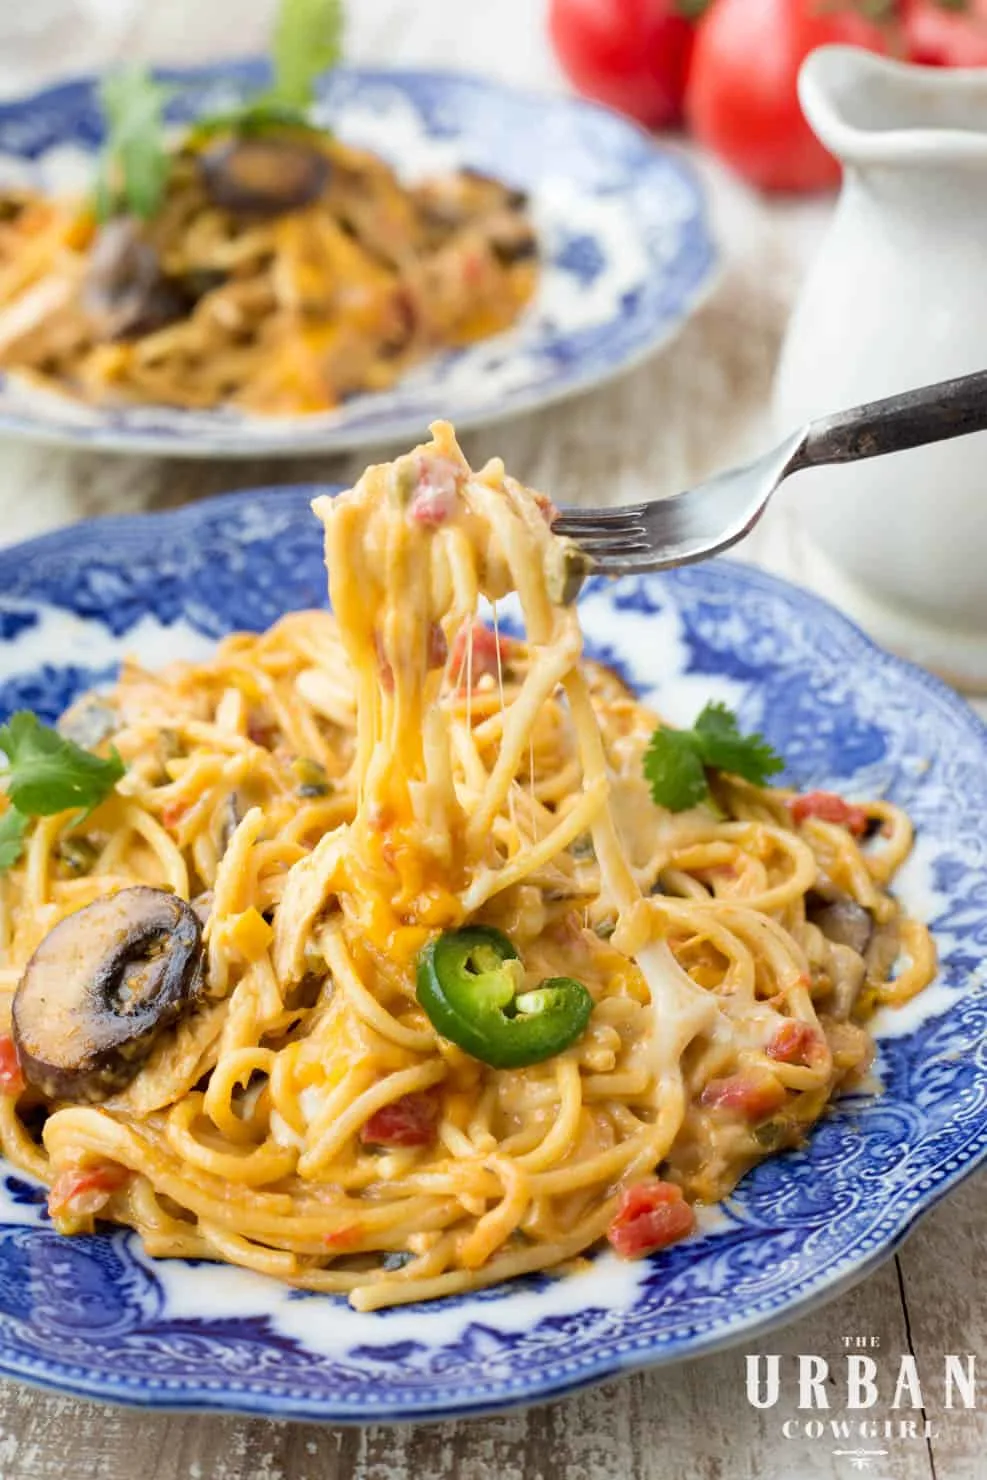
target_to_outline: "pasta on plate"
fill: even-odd
[[[99,223],[93,203],[14,190],[0,192],[0,365],[43,387],[101,406],[140,404],[209,409],[228,405],[265,416],[324,412],[355,393],[385,389],[424,357],[494,335],[515,322],[536,288],[538,247],[524,194],[484,175],[463,171],[405,186],[385,160],[309,126],[272,124],[259,136],[193,131],[164,160],[165,181],[160,200],[146,219],[126,212]]]
[[[693,1232],[696,1204],[718,1201],[759,1158],[800,1142],[837,1093],[866,1074],[874,1048],[865,1021],[877,1003],[905,1001],[933,977],[936,957],[926,928],[903,915],[888,886],[911,845],[908,818],[883,800],[852,806],[825,792],[802,797],[713,770],[706,797],[676,813],[656,804],[646,771],[658,719],[614,673],[584,657],[574,596],[584,572],[577,551],[551,533],[552,503],[513,480],[496,459],[474,473],[442,422],[428,445],[366,473],[352,491],[313,504],[324,526],[332,610],[289,614],[266,633],[225,638],[211,661],[148,673],[130,663],[113,689],[74,705],[61,731],[127,768],[88,815],[62,811],[30,823],[23,857],[2,877],[2,984],[13,1022],[0,1059],[0,1135],[7,1159],[51,1186],[50,1211],[62,1233],[92,1230],[96,1215],[135,1227],[152,1255],[222,1259],[312,1290],[345,1293],[359,1310],[455,1294],[536,1270],[563,1271],[606,1239],[625,1257],[655,1251]],[[524,640],[499,632],[498,604],[515,592],[524,619]],[[493,626],[477,622],[480,601],[493,603]]]

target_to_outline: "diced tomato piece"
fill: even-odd
[[[323,1241],[327,1247],[338,1252],[352,1248],[359,1243],[363,1232],[358,1224],[349,1224],[325,1235]]]
[[[408,506],[408,516],[413,522],[426,527],[438,527],[452,517],[456,510],[463,470],[450,459],[438,457],[422,458],[417,485]]]
[[[705,1087],[700,1098],[703,1106],[735,1112],[751,1122],[756,1122],[766,1118],[782,1107],[786,1099],[786,1089],[772,1073],[755,1071],[711,1080]]]
[[[792,1064],[808,1065],[824,1051],[824,1044],[818,1031],[810,1024],[797,1019],[788,1019],[778,1029],[766,1047],[767,1056],[777,1061]]]
[[[448,644],[443,630],[437,622],[433,622],[429,629],[427,653],[427,664],[429,669],[436,669],[444,666],[448,657]]]
[[[670,1183],[655,1180],[635,1184],[623,1190],[615,1217],[607,1231],[607,1239],[620,1256],[627,1259],[636,1258],[668,1246],[691,1233],[697,1225],[693,1208],[685,1202],[680,1188]]]
[[[264,748],[272,749],[277,737],[277,727],[264,717],[257,715],[253,715],[248,718],[247,727],[247,735],[251,742]]]
[[[444,488],[435,488],[425,485],[416,492],[408,509],[408,513],[413,522],[431,528],[438,527],[451,517],[455,509],[455,495]]]
[[[115,1163],[107,1163],[97,1167],[68,1169],[60,1174],[50,1189],[47,1208],[53,1217],[65,1216],[80,1217],[95,1214],[102,1210],[114,1192],[124,1185],[131,1175],[130,1170]]]
[[[473,688],[481,677],[497,675],[498,665],[505,660],[507,652],[507,642],[477,620],[471,629],[462,628],[457,635],[452,648],[451,661],[452,672],[459,675],[460,688],[465,688],[471,677]],[[470,670],[467,673],[467,648],[470,634],[472,630],[472,658]]]
[[[794,822],[798,824],[811,817],[845,827],[855,836],[862,836],[867,830],[869,819],[863,808],[848,803],[836,794],[824,791],[816,791],[794,798],[789,804]]]
[[[406,1095],[375,1112],[361,1128],[360,1139],[364,1144],[394,1147],[418,1147],[430,1144],[435,1138],[438,1106],[433,1096],[423,1091]]]
[[[173,830],[178,826],[188,809],[188,804],[184,802],[177,802],[166,805],[162,812],[161,818],[162,824],[167,830]]]
[[[16,1097],[25,1089],[25,1083],[12,1037],[4,1034],[0,1039],[0,1094]]]

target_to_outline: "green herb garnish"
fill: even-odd
[[[0,730],[0,749],[8,759],[6,769],[0,769],[0,778],[6,778],[6,794],[11,804],[0,819],[0,871],[11,867],[21,855],[24,835],[30,819],[78,808],[86,816],[104,800],[124,773],[124,766],[115,749],[109,759],[90,753],[42,722],[31,711],[17,711]]]
[[[137,67],[124,70],[107,77],[100,88],[99,97],[106,125],[106,137],[99,162],[95,190],[95,212],[102,223],[119,214],[129,213],[146,220],[155,217],[164,195],[170,167],[165,144],[163,108],[174,91],[155,79],[146,68]]]
[[[686,810],[704,801],[709,795],[709,770],[727,771],[757,785],[763,785],[769,777],[783,769],[784,762],[760,734],[742,735],[733,714],[724,704],[712,703],[705,707],[691,730],[679,730],[660,727],[653,734],[644,758],[644,772],[656,804],[674,812]]]
[[[344,25],[343,0],[281,0],[272,40],[272,84],[268,89],[234,109],[196,120],[191,137],[205,137],[222,132],[251,136],[279,127],[312,128],[307,111],[315,100],[315,84],[320,75],[338,63],[341,57]]]
[[[338,63],[341,55],[344,21],[343,0],[281,0],[273,38],[272,55],[274,78],[269,100],[303,109],[311,105],[315,98],[315,83],[319,76]]]

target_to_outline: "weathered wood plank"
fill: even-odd
[[[937,1430],[933,1443],[937,1480],[968,1480],[987,1473],[984,1364],[987,1353],[987,1313],[984,1270],[987,1263],[987,1173],[981,1172],[962,1186],[920,1224],[899,1255],[913,1353],[917,1359],[927,1417]],[[957,1395],[951,1412],[944,1407],[943,1365],[945,1354],[975,1355],[980,1371],[979,1411],[966,1411]]]

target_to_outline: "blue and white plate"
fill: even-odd
[[[887,794],[908,808],[917,826],[917,846],[899,885],[908,907],[931,921],[941,954],[940,978],[918,1000],[878,1018],[880,1095],[848,1097],[814,1132],[804,1150],[774,1158],[746,1177],[729,1203],[705,1216],[702,1234],[650,1260],[628,1265],[603,1252],[583,1275],[523,1281],[437,1304],[357,1315],[339,1298],[303,1295],[233,1267],[149,1259],[134,1235],[119,1231],[65,1241],[46,1222],[43,1191],[0,1166],[0,1371],[77,1393],[157,1407],[236,1409],[277,1416],[370,1420],[467,1414],[549,1397],[638,1365],[672,1362],[746,1339],[834,1295],[889,1255],[920,1215],[984,1157],[987,1146],[987,831],[987,731],[960,700],[933,678],[885,654],[821,601],[751,569],[719,561],[653,578],[590,583],[581,605],[590,653],[615,664],[673,720],[690,721],[711,695],[728,701],[787,758],[791,780],[804,787],[836,787],[849,796]],[[80,689],[108,679],[121,655],[134,652],[148,664],[205,654],[231,628],[263,628],[284,611],[325,600],[320,533],[307,505],[312,489],[295,488],[226,497],[180,511],[85,524],[0,553],[0,715],[25,705],[52,719]]]
[[[416,442],[434,417],[443,415],[462,429],[534,409],[602,383],[655,351],[675,334],[712,286],[717,264],[700,184],[687,163],[614,114],[576,99],[530,95],[478,78],[438,72],[344,69],[325,78],[315,114],[348,142],[376,150],[409,179],[468,165],[528,190],[545,258],[537,296],[517,325],[504,334],[425,362],[390,390],[358,396],[331,412],[301,417],[260,418],[232,410],[178,411],[161,407],[94,409],[31,387],[15,376],[0,377],[0,431],[52,442],[189,457],[242,457],[322,453],[385,440]],[[57,86],[34,97],[0,106],[0,184],[25,183],[53,191],[87,188],[102,135],[92,79]],[[160,75],[182,89],[168,116],[176,123],[228,107],[263,82],[265,64],[250,61]]]

